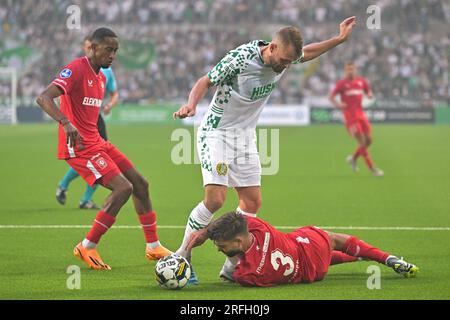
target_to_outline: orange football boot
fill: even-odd
[[[152,260],[158,260],[164,257],[172,254],[174,252],[172,252],[163,246],[161,245],[154,249],[152,249],[147,246],[145,251],[145,255],[147,259]]]
[[[90,268],[97,270],[111,270],[111,267],[103,262],[99,254],[95,248],[93,249],[88,249],[82,246],[81,242],[77,244],[73,251],[74,256],[85,262]]]

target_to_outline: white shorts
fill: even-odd
[[[204,133],[199,129],[197,141],[197,148],[202,170],[203,181],[203,185],[214,184],[223,185],[229,187],[238,187],[261,186],[261,166],[256,144],[256,132],[245,133],[244,131],[224,132],[211,131]]]

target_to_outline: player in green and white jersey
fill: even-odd
[[[183,241],[177,253],[191,260],[191,251],[186,249],[189,243],[196,240],[205,231],[215,212],[221,208],[225,200],[228,187],[234,187],[239,197],[238,212],[246,215],[255,216],[261,205],[261,167],[256,145],[256,125],[263,107],[277,83],[283,76],[291,65],[311,60],[317,57],[347,40],[356,22],[356,17],[350,17],[341,22],[339,35],[322,42],[309,44],[303,47],[303,37],[296,27],[286,27],[277,31],[271,42],[256,40],[240,46],[228,53],[209,73],[198,80],[190,92],[188,103],[173,114],[173,118],[183,118],[195,115],[197,105],[211,86],[218,87],[198,130],[197,144],[202,171],[205,197],[192,211],[189,217]],[[194,273],[190,283],[198,283]],[[226,261],[221,276],[226,268],[232,261]]]

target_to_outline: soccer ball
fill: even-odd
[[[157,263],[155,267],[155,271],[156,279],[160,287],[168,289],[181,289],[186,285],[191,274],[191,270],[190,266],[188,262],[184,257],[174,254],[173,254],[160,259]]]

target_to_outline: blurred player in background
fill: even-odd
[[[289,233],[281,232],[268,223],[255,217],[245,216],[236,212],[229,212],[211,223],[207,228],[207,234],[189,243],[189,247],[201,245],[207,238],[211,239],[220,251],[230,258],[224,274],[227,280],[235,281],[244,286],[271,286],[289,283],[309,283],[324,279],[330,265],[363,260],[375,261],[391,268],[396,272],[406,277],[415,277],[419,269],[414,265],[370,245],[354,236],[329,232],[313,226],[303,227]]]
[[[264,104],[268,100],[276,85],[292,64],[309,61],[332,49],[347,40],[356,22],[355,16],[344,20],[339,26],[339,35],[322,42],[309,44],[303,47],[303,37],[296,27],[285,27],[277,31],[271,42],[260,40],[251,41],[229,52],[210,72],[199,79],[191,90],[187,104],[174,113],[174,118],[183,118],[195,115],[197,105],[212,86],[218,86],[209,108],[198,130],[197,146],[201,163],[204,189],[204,199],[191,212],[187,222],[184,239],[176,253],[191,260],[191,251],[185,248],[191,236],[208,225],[216,211],[220,209],[224,203],[228,187],[235,187],[239,200],[237,211],[255,217],[261,205],[261,166],[256,144],[256,125]],[[191,272],[190,284],[198,283],[195,272]]]
[[[106,76],[106,83],[105,92],[110,95],[110,99],[107,103],[103,105],[102,110],[105,115],[110,114],[112,108],[116,106],[118,102],[119,96],[117,88],[116,79],[111,66],[107,68],[101,68],[101,72]],[[66,204],[67,193],[70,182],[79,176],[79,175],[74,169],[70,167],[63,178],[58,185],[56,193],[56,200],[62,205]],[[79,209],[93,209],[98,210],[99,208],[92,200],[93,195],[99,184],[94,184],[92,187],[87,183],[86,190],[81,199],[79,205]],[[100,136],[105,140],[108,140],[105,123],[100,111],[98,119],[97,125]],[[83,49],[86,57],[91,49],[91,34],[84,39]]]
[[[351,136],[357,140],[358,146],[354,153],[347,157],[347,162],[351,165],[354,172],[359,171],[357,164],[357,159],[362,155],[368,168],[376,176],[383,176],[384,172],[375,166],[369,154],[368,149],[372,142],[371,129],[370,123],[362,108],[362,101],[365,93],[369,99],[373,99],[373,93],[366,79],[358,75],[356,65],[351,61],[345,62],[344,70],[345,78],[338,81],[329,98],[332,104],[343,112],[346,127]],[[335,99],[338,94],[340,97],[340,103]]]
[[[147,181],[135,168],[128,158],[113,145],[100,136],[97,125],[101,105],[104,94],[106,78],[100,69],[110,67],[114,59],[119,46],[117,35],[111,30],[107,28],[99,28],[92,34],[91,47],[87,56],[78,58],[67,65],[37,99],[37,102],[43,110],[59,123],[58,134],[58,159],[65,160],[74,169],[78,172],[89,185],[100,184],[112,191],[105,201],[103,208],[98,212],[91,228],[84,240],[75,246],[73,253],[76,257],[82,260],[91,268],[98,270],[111,270],[110,266],[103,262],[96,248],[102,236],[112,227],[121,208],[128,200],[132,196],[136,212],[143,229],[147,245],[145,252],[147,259],[156,260],[172,253],[160,244],[157,234],[156,215],[151,203],[148,190],[149,185]],[[61,96],[61,111],[53,100]]]

